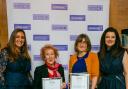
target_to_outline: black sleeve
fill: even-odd
[[[36,68],[34,72],[34,82],[33,80],[34,89],[42,89],[42,85],[41,82],[42,84],[41,77],[41,72],[39,68]]]
[[[65,80],[64,69],[61,65],[58,70],[61,75],[63,83],[64,81],[65,83]]]

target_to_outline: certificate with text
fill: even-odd
[[[89,89],[89,74],[85,73],[71,73],[70,76],[70,89]]]
[[[42,78],[42,89],[61,89],[62,82],[62,78]]]

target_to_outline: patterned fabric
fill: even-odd
[[[24,58],[22,55],[17,58],[16,62],[12,62],[8,61],[7,55],[8,57],[8,51],[7,49],[3,49],[0,53],[0,89],[31,89],[27,87],[30,87],[30,82],[27,74],[29,73],[31,68],[31,64],[29,60],[25,59]],[[18,86],[21,85],[20,87]]]
[[[1,49],[0,56],[0,89],[5,89],[5,84],[4,73],[6,68],[7,62],[7,50],[3,49],[2,51]]]
[[[61,65],[57,63],[56,62],[54,67],[50,66],[47,62],[46,64],[48,68],[48,70],[52,71],[53,73],[52,75],[49,71],[49,77],[52,78],[57,77],[61,77],[60,72],[59,74],[58,69]]]

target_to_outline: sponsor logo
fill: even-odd
[[[41,59],[40,55],[34,55],[33,58],[35,60],[40,61]]]
[[[33,35],[33,40],[38,41],[49,41],[49,35]]]
[[[49,15],[47,14],[33,14],[33,20],[49,20]]]
[[[30,8],[30,3],[14,3],[13,5],[14,9],[30,9],[31,7]]]
[[[99,51],[100,47],[100,45],[92,45],[92,50],[97,51]]]
[[[88,5],[88,11],[103,11],[103,5]]]
[[[60,51],[67,51],[68,49],[68,45],[54,45],[54,47],[55,47]]]
[[[64,70],[68,70],[68,65],[62,65],[64,69]]]
[[[54,10],[67,10],[68,8],[67,4],[51,4],[51,9]]]
[[[103,25],[88,25],[88,31],[103,31]]]
[[[58,24],[53,24],[52,26],[52,30],[63,31],[67,31],[67,25],[58,25],[60,24],[56,25]]]
[[[85,15],[70,15],[70,21],[85,21],[86,18]]]
[[[75,41],[78,35],[70,35],[70,41]]]
[[[31,30],[31,24],[14,24],[14,29],[19,28],[23,29],[24,30]]]

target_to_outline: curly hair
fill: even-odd
[[[54,51],[55,57],[56,59],[59,55],[57,48],[56,49],[53,45],[49,44],[47,44],[41,48],[40,55],[43,61],[45,60],[45,51],[48,49],[52,49]]]

